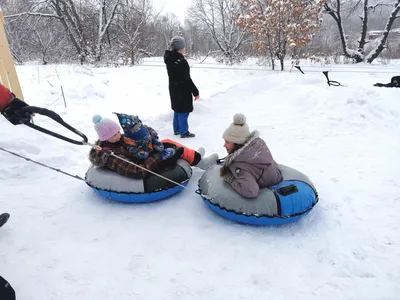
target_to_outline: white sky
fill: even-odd
[[[184,21],[186,13],[186,9],[190,6],[191,2],[191,0],[153,0],[154,7],[156,11],[163,9],[162,14],[166,13],[171,12],[177,15],[182,23]]]

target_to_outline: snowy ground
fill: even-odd
[[[257,70],[206,69],[193,65],[192,76],[200,91],[201,98],[190,117],[190,130],[196,133],[196,138],[185,140],[186,145],[196,148],[204,145],[208,153],[216,152],[225,156],[221,134],[229,124],[234,113],[241,112],[247,116],[250,127],[260,131],[278,162],[298,169],[309,176],[319,190],[320,202],[311,213],[296,223],[284,227],[262,228],[249,227],[227,221],[211,212],[194,192],[202,172],[196,169],[187,190],[168,200],[148,205],[127,205],[110,202],[97,196],[86,184],[0,151],[0,177],[1,181],[0,210],[11,213],[10,221],[0,230],[0,274],[9,280],[22,300],[156,299],[161,300],[192,299],[258,299],[399,299],[400,291],[400,171],[398,162],[400,119],[400,90],[372,87],[375,82],[389,82],[399,69],[397,64],[389,66],[350,65],[325,68],[305,66],[306,76],[295,71],[282,73]],[[147,66],[111,69],[103,68],[95,69],[73,65],[29,66],[16,67],[27,103],[55,110],[69,123],[86,134],[93,142],[96,136],[90,119],[96,112],[111,118],[114,111],[138,114],[145,123],[157,129],[162,138],[173,138],[165,67]],[[15,126],[0,118],[0,146],[82,177],[89,166],[87,158],[88,147],[72,145],[37,132],[25,126]],[[320,70],[330,70],[331,79],[339,81],[348,87],[329,87]],[[65,133],[63,128],[40,116],[34,120],[38,124]],[[67,109],[62,102],[60,84],[66,93]]]

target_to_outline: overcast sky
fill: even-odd
[[[162,9],[163,9],[162,14],[169,12],[173,12],[174,13],[178,16],[182,23],[184,21],[186,13],[186,9],[190,6],[191,2],[191,0],[153,0],[154,8],[158,11]]]

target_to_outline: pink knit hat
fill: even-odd
[[[101,141],[105,141],[111,138],[120,131],[120,127],[117,123],[110,119],[106,118],[102,118],[101,115],[93,115],[92,120],[95,125],[95,129],[99,137],[100,142]]]

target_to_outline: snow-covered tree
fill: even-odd
[[[40,1],[33,1],[29,11],[25,11],[17,14],[5,16],[8,18],[19,18],[23,16],[27,16],[45,18],[53,18],[58,20],[64,28],[66,34],[78,53],[81,63],[85,62],[89,58],[95,61],[100,61],[102,53],[102,46],[109,28],[113,21],[118,7],[122,0],[98,0],[94,1],[86,0],[82,0],[79,2],[72,0],[42,0]],[[96,23],[96,26],[90,26],[92,22]]]
[[[239,27],[247,29],[252,37],[252,44],[258,54],[269,53],[273,69],[275,65],[275,57],[280,61],[282,71],[284,68],[284,60],[289,49],[295,47],[307,45],[320,25],[320,15],[324,0],[245,0],[241,2],[242,12],[237,21]]]
[[[337,25],[342,46],[343,54],[347,57],[353,59],[357,62],[367,61],[368,63],[372,63],[381,53],[385,48],[389,34],[396,19],[400,18],[399,14],[400,10],[400,0],[379,1],[359,0],[353,7],[353,11],[355,11],[359,5],[362,5],[362,14],[359,16],[361,20],[361,28],[360,35],[358,39],[356,49],[349,48],[349,41],[343,25],[343,18],[342,16],[343,6],[348,5],[344,0],[328,0],[325,4],[325,12],[331,16],[335,21]],[[368,26],[369,19],[371,12],[375,12],[377,8],[383,6],[388,6],[392,8],[387,19],[385,27],[381,32],[380,38],[375,40],[374,44],[371,50],[366,53],[366,46],[369,42],[367,38]]]
[[[151,3],[151,0],[123,0],[116,21],[116,30],[115,34],[117,37],[116,42],[118,46],[116,49],[121,55],[124,64],[135,65],[144,55],[148,55],[151,50],[147,49],[146,44],[148,45],[151,43],[144,43],[143,39],[147,39],[150,37],[144,37],[144,33],[153,18],[153,11]]]
[[[239,13],[241,8],[240,4],[241,0],[193,0],[192,5],[188,11],[192,20],[201,22],[207,28],[218,48],[218,51],[221,55],[221,60],[229,64],[231,64],[241,59],[240,47],[246,42],[246,26],[238,27],[235,22]]]

